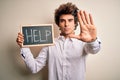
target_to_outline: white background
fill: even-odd
[[[54,11],[60,4],[68,2],[72,2],[77,5],[79,9],[86,10],[86,11],[91,13],[94,19],[94,22],[97,28],[98,34],[102,42],[102,47],[101,51],[97,54],[93,55],[90,54],[87,58],[86,65],[86,80],[120,80],[120,50],[120,38],[119,34],[120,26],[120,0],[67,0],[17,0],[0,0],[0,80],[47,80],[47,68],[45,68],[40,72],[36,74],[31,74],[31,73],[26,67],[21,57],[20,56],[20,50],[16,42],[17,33],[20,31],[20,25],[36,24],[40,24],[53,23],[55,27],[55,38],[59,34],[57,26],[55,25],[54,18]],[[35,58],[40,50],[40,47],[35,47],[30,49],[32,51]],[[79,33],[79,30],[77,30],[76,33]]]

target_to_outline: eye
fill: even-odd
[[[74,20],[72,19],[67,20],[70,22],[71,22]]]
[[[60,21],[61,23],[65,21],[64,19],[60,19]]]

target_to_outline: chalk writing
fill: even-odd
[[[25,35],[27,37],[27,43],[29,43],[30,42],[30,43],[34,43],[34,42],[45,42],[48,41],[48,37],[51,36],[51,33],[50,30],[45,30],[45,33],[43,35],[40,30],[34,30],[34,29],[32,29],[30,30],[30,34],[28,34],[28,30],[26,30],[26,35]],[[45,35],[45,38],[43,40],[42,37],[40,36]],[[29,41],[29,38],[30,38],[30,41]],[[31,41],[31,42],[30,41]]]
[[[52,30],[53,30],[51,26],[45,26],[47,25],[43,26],[22,26],[22,32],[24,36],[24,41],[23,45],[30,45],[43,44],[53,44],[53,35]]]

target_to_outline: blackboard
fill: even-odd
[[[42,24],[38,25],[25,25],[21,27],[22,34],[24,35],[24,41],[22,45],[22,47],[23,47],[30,46],[28,47],[33,46],[40,46],[49,45],[53,45],[54,41],[54,36],[53,31],[54,33],[53,29],[53,25],[51,24]]]

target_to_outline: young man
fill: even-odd
[[[23,35],[20,33],[18,33],[17,42],[18,44],[21,48],[21,54],[26,64],[30,69],[33,73],[37,73],[39,71],[46,65],[46,61],[48,60],[48,64],[49,80],[85,80],[85,72],[86,56],[90,53],[94,54],[98,52],[100,49],[100,43],[98,39],[97,38],[97,33],[96,28],[93,22],[92,16],[84,11],[78,11],[78,9],[74,4],[70,3],[65,3],[67,4],[61,4],[59,8],[55,10],[55,21],[58,26],[60,29],[61,33],[59,37],[55,39],[55,45],[51,46],[44,47],[40,52],[38,56],[39,57],[34,58],[29,48],[22,48],[21,45],[23,43],[24,39]],[[79,35],[75,35],[74,32],[78,24],[79,21],[80,27],[80,33]]]

